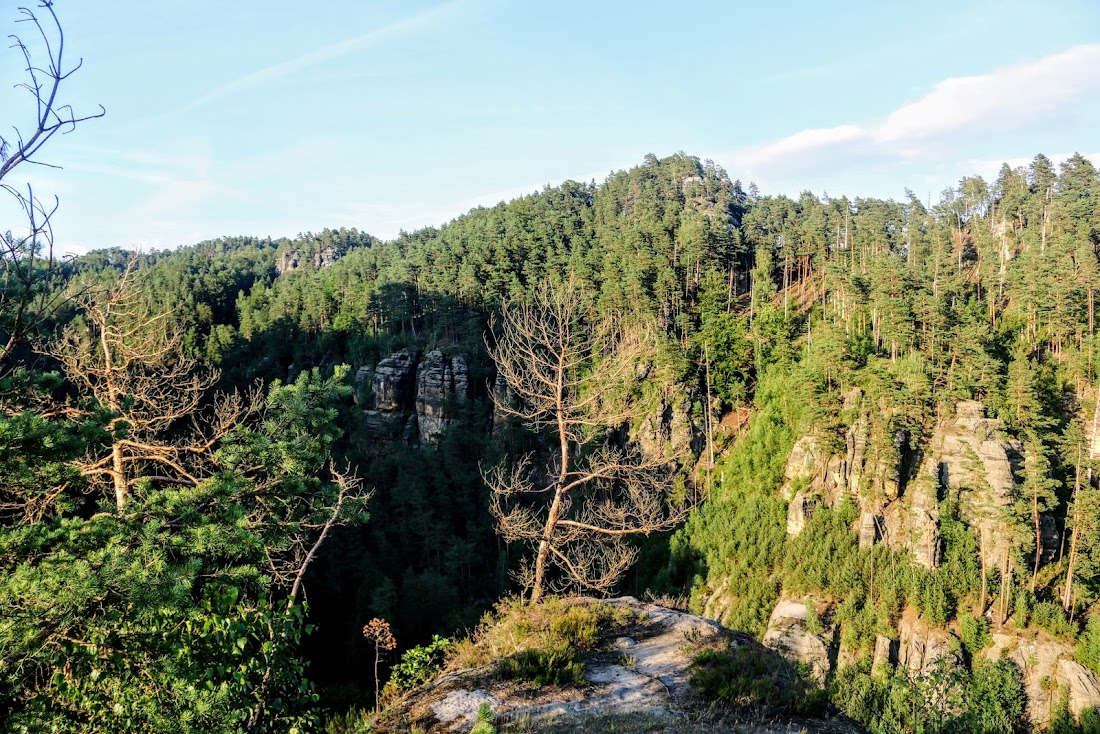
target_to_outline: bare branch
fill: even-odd
[[[545,433],[554,446],[537,472],[531,454],[481,472],[491,493],[490,508],[504,540],[529,544],[535,553],[532,561],[522,567],[519,577],[531,588],[531,600],[536,602],[545,591],[575,587],[608,592],[632,563],[637,553],[623,539],[628,536],[670,529],[683,520],[689,508],[671,499],[673,461],[651,458],[611,447],[609,431],[637,417],[637,409],[624,396],[639,355],[653,337],[646,328],[625,335],[609,321],[590,322],[574,279],[558,285],[543,284],[529,301],[505,306],[498,321],[490,324],[495,339],[485,339],[501,380],[508,387],[508,398],[492,394],[498,412],[518,418],[531,430]]]

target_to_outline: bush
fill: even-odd
[[[983,617],[976,617],[970,614],[960,614],[959,619],[959,634],[963,647],[969,655],[973,656],[992,643],[988,621]]]
[[[475,724],[470,733],[471,734],[496,734],[496,730],[492,723],[495,717],[493,711],[488,703],[482,703],[478,711]]]
[[[447,650],[453,645],[453,640],[435,635],[427,645],[416,646],[404,652],[399,663],[393,666],[390,678],[386,685],[386,693],[408,690],[431,680],[443,667]]]
[[[1100,616],[1090,616],[1088,620],[1084,631],[1076,647],[1075,656],[1078,662],[1096,673],[1100,673]]]
[[[1067,618],[1061,606],[1055,602],[1047,601],[1039,601],[1032,606],[1030,617],[1031,624],[1044,630],[1057,637],[1072,639],[1076,636],[1076,628]]]
[[[739,709],[766,709],[776,712],[810,715],[820,711],[827,701],[824,691],[807,682],[783,660],[773,653],[740,645],[727,651],[704,650],[694,657],[691,672],[691,683],[706,699],[723,703]]]
[[[507,679],[531,683],[538,688],[549,685],[568,685],[581,686],[585,684],[584,674],[585,664],[577,659],[574,651],[565,646],[559,646],[554,648],[542,650],[524,650],[501,660],[498,667],[499,674]]]
[[[1080,730],[1081,734],[1100,734],[1100,712],[1095,708],[1090,708],[1082,712],[1079,720]]]

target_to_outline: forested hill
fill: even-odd
[[[502,304],[526,302],[542,288],[572,288],[584,322],[651,339],[620,399],[631,407],[605,441],[675,454],[681,492],[699,501],[682,527],[633,542],[639,558],[618,589],[666,596],[801,656],[844,711],[874,729],[912,732],[949,694],[957,731],[1021,731],[1027,717],[1073,729],[1069,709],[1088,724],[1100,687],[1100,518],[1096,293],[1100,285],[1100,174],[1079,154],[1057,167],[1040,154],[1024,169],[1004,165],[994,182],[967,176],[935,201],[766,196],[710,163],[681,154],[612,174],[602,184],[569,182],[384,242],[352,228],[303,234],[293,239],[223,238],[168,252],[99,251],[77,259],[63,273],[71,299],[11,358],[32,372],[2,366],[5,430],[0,433],[0,471],[5,475],[2,558],[0,648],[10,648],[1,696],[45,720],[69,721],[127,687],[144,665],[173,702],[262,713],[276,690],[290,713],[318,705],[288,662],[286,678],[271,682],[272,656],[304,654],[325,706],[371,705],[376,647],[361,631],[372,617],[389,621],[402,649],[469,626],[513,585],[526,550],[497,537],[483,471],[509,456],[545,453],[540,437],[494,413],[492,395],[502,388],[491,356]],[[115,331],[159,354],[164,333],[174,338],[170,363],[142,368],[200,375],[188,410],[142,427],[141,445],[163,440],[175,448],[134,458],[130,479],[111,474],[111,458],[157,405],[132,417],[133,403],[80,374],[108,373],[94,346],[98,313],[122,319]],[[340,467],[352,466],[371,495],[365,523],[328,526],[324,514],[354,484]],[[170,666],[150,664],[182,644],[156,615],[163,609],[208,634]],[[278,645],[265,603],[305,597],[316,631],[297,644],[305,612],[287,612]],[[251,652],[258,650],[235,684],[206,663],[238,644]],[[305,574],[279,573],[271,548],[300,563],[316,537],[325,539]],[[71,595],[72,575],[107,567],[134,585],[82,581]],[[132,716],[154,720],[149,703],[134,693]],[[207,699],[187,686],[199,679],[222,693]],[[114,650],[106,668],[88,645]],[[233,408],[213,395],[252,395]]]

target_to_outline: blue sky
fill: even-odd
[[[146,2],[56,0],[70,52],[85,65],[67,84],[64,99],[83,111],[103,103],[108,115],[52,142],[44,160],[64,166],[62,171],[23,166],[5,183],[33,182],[38,192],[61,198],[55,226],[59,248],[73,253],[106,246],[172,247],[222,235],[290,236],[327,227],[353,226],[384,238],[569,179],[602,181],[609,172],[678,151],[712,159],[744,182],[755,181],[764,193],[902,197],[906,187],[935,201],[941,190],[973,172],[993,177],[1002,161],[1024,164],[1039,151],[1056,158],[1079,150],[1100,164],[1100,4],[1090,0],[889,3],[839,2],[581,2],[332,0],[327,3],[190,0]],[[0,56],[0,125],[26,127],[30,109],[13,85],[21,80],[19,58],[7,49]],[[0,17],[4,34],[16,30],[16,0],[3,0]]]

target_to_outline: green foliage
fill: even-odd
[[[1075,649],[1075,657],[1080,663],[1094,672],[1100,675],[1100,616],[1090,616],[1087,621],[1083,632]]]
[[[492,725],[496,716],[487,702],[480,705],[478,710],[473,728],[471,730],[470,734],[496,734],[496,728]]]
[[[391,668],[391,676],[385,687],[389,691],[404,691],[423,684],[431,680],[443,667],[448,649],[452,646],[453,640],[435,635],[428,644],[415,646],[402,653],[400,661]]]
[[[990,633],[989,622],[983,617],[979,617],[968,614],[959,614],[959,636],[965,651],[972,656],[976,655],[982,650],[992,644],[992,638]]]
[[[889,678],[872,677],[866,664],[846,666],[839,671],[832,685],[831,696],[840,709],[876,734],[902,731],[953,734],[1011,734],[1025,730],[1024,706],[1025,698],[1018,670],[1008,661],[979,665],[972,674],[963,669],[950,668],[943,664],[912,680],[901,671]]]
[[[1054,636],[1069,640],[1075,639],[1077,632],[1076,625],[1070,622],[1061,606],[1055,601],[1037,601],[1031,609],[1030,618],[1031,625],[1047,631]]]
[[[821,712],[827,699],[823,690],[807,682],[779,656],[767,650],[743,645],[722,651],[704,650],[694,656],[690,675],[691,683],[706,698],[735,708],[760,712],[812,715]]]
[[[570,685],[578,687],[584,685],[584,663],[577,659],[575,651],[566,645],[560,645],[545,649],[533,649],[523,650],[502,659],[497,668],[498,674],[507,679],[531,683],[537,688],[550,685]]]
[[[1095,708],[1089,708],[1082,712],[1079,720],[1080,734],[1100,734],[1100,711]]]

